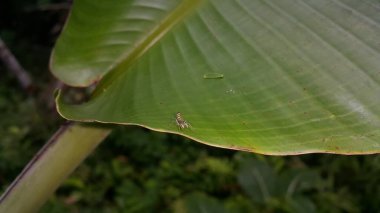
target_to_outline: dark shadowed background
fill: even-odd
[[[380,155],[358,156],[343,156],[323,154],[315,154],[299,156],[277,157],[258,155],[209,147],[178,136],[153,132],[142,128],[115,126],[115,131],[64,183],[40,212],[240,212],[380,212]],[[0,62],[0,192],[4,191],[7,186],[17,175],[23,167],[64,121],[55,111],[53,96],[54,88],[63,86],[50,73],[48,68],[49,56],[55,41],[63,25],[71,3],[67,1],[53,0],[0,0],[0,37],[31,76],[33,83],[31,88],[23,89],[13,74]],[[66,88],[69,97],[80,102],[85,96],[87,91]]]

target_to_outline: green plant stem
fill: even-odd
[[[9,213],[16,212],[36,212],[46,201],[62,182],[105,138],[111,131],[110,129],[86,126],[75,123],[71,123],[62,126],[39,152],[34,157],[8,188],[0,198],[0,213],[5,212]]]

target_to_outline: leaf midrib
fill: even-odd
[[[128,68],[133,64],[163,37],[167,33],[178,23],[182,20],[201,4],[204,0],[185,0],[181,3],[173,10],[157,25],[153,29],[147,33],[147,35],[138,41],[132,50],[130,50],[117,59],[113,65],[110,69],[111,71],[106,74],[96,88],[92,95],[92,99],[96,97],[110,85],[123,73],[129,69],[115,69],[118,67],[123,67]]]

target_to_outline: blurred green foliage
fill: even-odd
[[[115,127],[115,131],[64,183],[40,212],[205,212],[368,212],[380,212],[380,155],[360,156],[345,156],[313,154],[300,156],[272,157],[215,148],[200,144],[178,136],[153,132],[139,127]],[[7,0],[0,3],[0,35],[5,41],[23,65],[31,74],[37,86],[36,91],[28,94],[17,86],[17,82],[0,63],[0,191],[3,192],[7,186],[63,121],[49,106],[48,102],[54,88],[50,86],[52,79],[47,66],[50,51],[57,35],[51,29],[62,25],[62,19],[68,12],[64,10],[52,11],[38,10],[39,4],[53,4],[58,1]]]

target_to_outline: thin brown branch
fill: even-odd
[[[32,87],[32,80],[29,74],[20,64],[16,58],[7,47],[1,38],[0,39],[0,59],[4,64],[9,71],[17,78],[22,88],[29,91]]]

